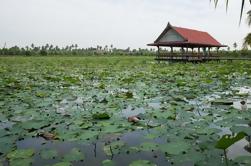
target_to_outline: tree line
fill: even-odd
[[[64,47],[55,46],[51,44],[47,44],[43,46],[36,46],[33,44],[29,45],[31,46],[21,47],[15,46],[8,48],[4,46],[3,48],[0,48],[0,55],[10,55],[31,56],[46,56],[67,55],[83,56],[98,55],[135,55],[139,56],[141,55],[143,56],[154,55],[155,51],[154,49],[141,49],[143,48],[136,49],[132,49],[129,47],[125,49],[121,49],[117,48],[112,45],[108,46],[109,45],[103,46],[92,47],[86,48],[79,48],[77,44],[68,45]]]
[[[156,54],[156,49],[151,48],[149,49],[141,49],[143,48],[136,49],[132,49],[129,47],[125,49],[122,49],[116,48],[112,45],[100,46],[85,48],[79,48],[77,44],[74,44],[70,45],[60,48],[60,47],[49,44],[47,44],[43,46],[36,46],[33,44],[29,45],[31,46],[21,47],[15,46],[8,48],[6,47],[0,48],[0,56],[106,56],[104,55],[110,56],[125,55],[125,56],[129,55],[134,56],[155,56]],[[251,57],[251,51],[246,48],[245,48],[241,50],[237,50],[238,46],[236,42],[233,45],[233,49],[232,51],[229,47],[225,49],[221,49],[218,53],[219,56],[247,56]],[[162,48],[164,52],[165,51],[168,52],[168,48]],[[212,53],[217,54],[215,53],[217,52],[212,50]],[[181,50],[175,50],[175,52],[179,52]]]

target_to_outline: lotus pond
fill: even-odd
[[[230,62],[194,64],[175,63],[171,64],[162,63],[158,64],[150,57],[121,57],[0,57],[0,166],[19,166],[36,165],[68,166],[72,165],[101,166],[110,166],[114,165],[125,166],[152,166],[156,165],[161,166],[175,165],[186,166],[251,165],[251,148],[250,144],[251,127],[251,70],[251,62]],[[127,121],[131,115],[141,119],[134,123]]]

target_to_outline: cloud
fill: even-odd
[[[39,44],[51,43],[62,46],[68,44],[76,43],[82,47],[86,47],[100,45],[108,45],[113,44],[114,46],[123,48],[130,47],[135,48],[142,47],[146,47],[146,44],[153,41],[165,27],[168,21],[175,25],[198,29],[207,31],[217,38],[220,42],[232,46],[233,42],[237,42],[241,45],[242,40],[249,30],[244,20],[240,26],[238,25],[240,8],[240,1],[230,1],[229,11],[226,14],[224,2],[222,0],[217,9],[207,0],[113,0],[21,0],[0,0],[1,4],[0,9],[0,17],[1,21],[0,32],[1,36],[0,41],[0,45],[7,41],[8,46],[17,45],[25,46],[32,43]]]

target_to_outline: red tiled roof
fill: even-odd
[[[202,44],[213,45],[217,45],[221,46],[221,43],[220,43],[209,34],[206,32],[190,29],[178,27],[173,27],[175,31],[177,31],[181,36],[187,40],[187,42],[192,43]]]
[[[166,46],[191,47],[226,47],[226,45],[223,45],[210,35],[209,33],[192,29],[185,28],[172,26],[169,22],[167,26],[165,29],[160,35],[154,43],[148,44],[148,46]],[[165,41],[160,41],[161,39],[170,29],[174,29],[180,36],[184,38],[184,41],[169,41],[171,42]]]

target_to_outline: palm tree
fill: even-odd
[[[241,8],[240,19],[240,23],[243,15],[243,14],[245,3],[247,1],[249,1],[250,2],[250,6],[251,4],[251,0],[243,0],[241,2]],[[219,0],[214,0],[215,7],[217,7],[218,3]],[[229,0],[226,0],[226,11],[228,8]],[[212,0],[209,1],[211,2]]]
[[[244,39],[243,48],[244,48],[248,49],[246,48],[251,47],[251,33],[249,33]]]
[[[32,42],[31,47],[34,51],[35,46]]]
[[[250,27],[251,25],[251,11],[250,9],[247,13],[248,17],[247,15],[247,22]]]
[[[76,44],[74,46],[76,50],[78,47],[78,45]]]
[[[236,42],[233,44],[234,50],[235,48],[235,51],[238,46]]]

